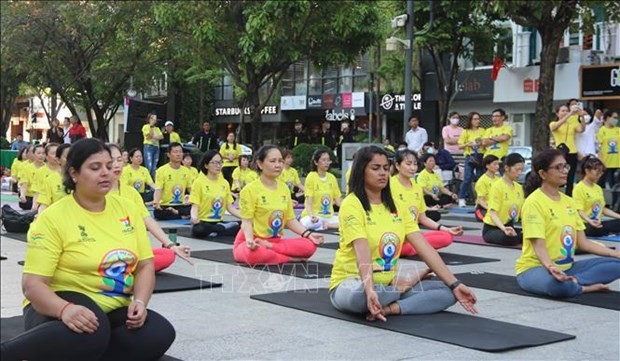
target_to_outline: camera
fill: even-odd
[[[395,29],[399,27],[404,27],[406,24],[408,19],[408,15],[407,14],[403,14],[393,18],[391,21],[391,27]]]

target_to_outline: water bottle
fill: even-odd
[[[176,244],[177,242],[177,230],[176,228],[172,228],[168,230],[168,235],[169,239],[171,242]]]

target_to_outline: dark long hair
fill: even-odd
[[[469,113],[465,122],[465,129],[472,129],[472,120],[473,116],[478,115],[476,116],[480,117],[480,113],[473,111]]]
[[[375,155],[381,155],[388,159],[388,153],[383,149],[375,145],[371,145],[357,150],[355,159],[352,166],[352,170],[349,181],[349,188],[351,193],[355,194],[360,201],[365,211],[369,212],[371,208],[365,188],[365,180],[364,176],[365,170],[369,163]],[[391,194],[389,181],[384,189],[381,190],[381,199],[383,204],[394,214],[397,210]]]
[[[529,177],[527,179],[524,188],[525,195],[526,197],[540,187],[542,183],[542,179],[538,173],[540,170],[547,171],[554,160],[558,157],[564,157],[564,154],[560,150],[550,148],[543,151],[534,157],[532,161],[532,170]]]
[[[24,160],[25,153],[27,153],[32,147],[32,145],[27,145],[29,146],[22,147],[19,152],[17,158],[17,159],[21,161]]]
[[[405,150],[397,151],[395,154],[395,165],[397,164],[400,165],[408,156],[412,156],[416,162],[417,163],[418,163],[418,159],[417,154],[413,151],[409,149],[403,149]],[[399,173],[399,172],[395,166],[394,167],[394,171],[393,169],[392,175],[395,175]]]
[[[601,169],[605,172],[606,168],[603,162],[593,154],[589,154],[580,161],[578,166],[577,173],[582,180],[585,176],[586,170],[597,169]]]
[[[217,155],[219,155],[219,151],[213,149],[208,151],[201,157],[198,167],[199,171],[203,173],[205,176],[208,175],[208,171],[205,166]]]
[[[236,149],[237,147],[236,137],[235,135],[233,142],[233,149]],[[228,140],[225,141],[226,145],[226,149],[230,149],[229,148]],[[228,135],[233,134],[234,136],[234,132],[229,132]]]
[[[87,159],[91,156],[102,151],[107,151],[110,155],[110,148],[105,143],[98,139],[94,138],[85,138],[73,143],[68,154],[65,168],[63,170],[63,183],[66,193],[70,193],[70,191],[75,191],[76,185],[69,172],[71,168],[75,169],[76,171],[80,171],[82,166]]]

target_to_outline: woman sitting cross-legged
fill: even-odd
[[[395,159],[395,164],[396,174],[390,179],[390,186],[393,198],[396,203],[401,203],[410,213],[416,223],[421,224],[433,231],[424,232],[424,237],[434,249],[438,249],[446,247],[452,244],[453,236],[463,234],[463,230],[461,226],[451,227],[447,227],[440,224],[429,218],[425,212],[426,208],[421,187],[411,180],[417,169],[418,162],[415,152],[408,149],[396,152]],[[417,252],[410,243],[405,243],[400,254],[405,257],[416,256]]]
[[[259,178],[245,187],[240,194],[240,208],[242,219],[241,229],[237,235],[233,249],[234,259],[239,262],[251,265],[260,264],[279,264],[309,259],[316,250],[317,244],[323,243],[323,236],[306,229],[296,220],[288,187],[277,179],[283,169],[283,160],[282,155],[278,147],[274,145],[265,145],[259,149],[255,156],[255,168],[260,174]],[[302,236],[298,238],[282,238],[285,226],[295,233]]]
[[[143,161],[143,155],[140,149],[136,148],[132,148],[128,153],[130,163],[124,167],[121,176],[121,183],[134,187],[139,193],[145,202],[151,202],[153,199],[153,193],[156,187],[154,182],[148,169],[142,165]],[[147,191],[146,185],[151,189]]]
[[[533,171],[527,181],[526,188],[528,196],[523,206],[523,228],[524,242],[521,255],[516,262],[517,282],[523,290],[537,294],[558,298],[571,298],[587,292],[610,290],[606,284],[620,278],[620,251],[609,249],[586,238],[584,231],[584,224],[578,213],[578,206],[572,198],[560,192],[559,188],[567,183],[570,166],[561,151],[549,148],[537,155],[532,162]],[[593,258],[576,261],[574,257],[576,249],[600,256]]]
[[[487,201],[488,207],[488,211],[483,220],[484,224],[482,232],[482,236],[485,242],[499,245],[510,246],[521,244],[523,237],[520,229],[513,227],[518,220],[524,200],[524,196],[522,186],[516,181],[523,170],[525,161],[523,157],[516,153],[511,153],[505,158],[504,165],[504,176],[492,184]]]
[[[478,180],[475,185],[476,197],[475,218],[482,223],[488,211],[488,199],[491,186],[500,178],[495,176],[500,166],[500,160],[494,155],[489,155],[483,158],[483,165],[486,171]]]
[[[579,213],[585,224],[585,234],[589,237],[600,237],[620,233],[620,215],[612,210],[605,207],[605,202],[603,190],[597,183],[605,172],[605,166],[601,160],[592,155],[587,155],[580,163],[579,176],[583,179],[573,188],[573,197],[577,204]],[[609,220],[602,221],[602,215],[614,218]]]
[[[425,314],[439,312],[453,305],[457,300],[468,312],[476,313],[474,293],[451,273],[438,254],[424,238],[409,211],[401,204],[393,201],[389,180],[389,163],[386,151],[376,146],[369,146],[358,150],[350,180],[350,192],[344,200],[340,209],[340,246],[336,253],[330,283],[330,299],[333,306],[344,313],[366,314],[369,320],[379,319],[385,321],[387,316],[394,314]],[[409,277],[395,274],[404,242],[410,242],[430,268]],[[423,280],[431,270],[436,273],[440,281]]]
[[[318,231],[331,228],[338,229],[338,217],[334,212],[334,204],[338,206],[341,204],[341,192],[337,181],[334,175],[328,172],[331,162],[330,154],[324,149],[319,149],[312,155],[312,162],[311,171],[306,178],[304,189],[305,189],[305,208],[301,215],[300,223],[305,227],[309,229]]]
[[[147,308],[155,282],[155,276],[151,246],[140,214],[131,202],[116,196],[106,197],[111,185],[112,161],[109,148],[100,141],[92,138],[81,140],[72,145],[64,172],[64,185],[74,192],[56,202],[40,214],[29,230],[22,286],[25,298],[24,321],[26,332],[0,345],[2,360],[156,360],[163,356],[175,338],[175,329],[164,317]]]
[[[435,171],[435,156],[432,154],[424,154],[420,157],[420,161],[424,166],[424,167],[417,177],[416,182],[423,188],[425,202],[427,206],[432,207],[438,205],[441,207],[450,207],[458,198],[457,194],[453,193],[444,186],[440,173]],[[434,221],[438,221],[440,219],[433,219]]]
[[[239,211],[233,206],[234,200],[231,193],[229,184],[225,178],[221,176],[221,172],[223,161],[222,156],[215,150],[211,150],[203,155],[199,164],[200,172],[192,185],[192,190],[189,200],[192,205],[191,210],[192,236],[199,238],[207,238],[208,236],[229,235],[236,235],[240,228],[238,222],[224,222],[223,217],[226,210],[236,217],[241,218]]]

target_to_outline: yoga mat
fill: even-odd
[[[219,283],[213,283],[202,280],[173,274],[164,272],[156,273],[156,284],[153,293],[160,293],[180,291],[193,290],[208,288],[217,288],[223,285]]]
[[[468,215],[470,216],[466,216],[451,214],[442,214],[441,217],[440,222],[454,221],[465,222],[479,222],[482,227],[482,223],[478,221],[474,214]]]
[[[27,242],[27,233],[14,233],[8,232],[1,235],[2,238],[8,237],[22,242]]]
[[[480,226],[480,228],[465,226],[454,224],[448,224],[443,222],[439,222],[445,227],[452,227],[461,226],[464,232],[465,231],[472,231],[474,230],[481,231],[482,228]],[[424,231],[434,231],[437,229],[431,229],[424,227],[426,226],[421,225],[420,228],[423,232],[424,234]],[[445,220],[448,221],[450,220]]]
[[[605,241],[620,242],[620,235],[609,235],[611,236],[597,237],[586,237],[589,239],[603,241]]]
[[[468,286],[478,288],[519,295],[531,297],[550,299],[561,302],[566,302],[620,311],[620,292],[615,291],[607,292],[588,293],[582,294],[574,298],[564,299],[556,299],[544,296],[536,295],[528,292],[520,288],[516,280],[516,277],[492,273],[480,272],[482,273],[462,273],[454,275]]]
[[[461,243],[477,245],[495,247],[512,249],[521,250],[521,245],[511,246],[504,246],[493,244],[488,243],[484,241],[481,235],[462,235],[454,237],[454,242]]]
[[[197,238],[192,235],[191,231],[191,227],[178,227],[177,230],[177,236],[179,236],[198,240],[215,242],[224,244],[233,245],[236,236],[221,236],[202,238]],[[164,232],[172,227],[167,227],[164,228]]]
[[[473,349],[490,352],[497,352],[527,347],[543,345],[576,338],[576,336],[488,319],[481,317],[444,311],[436,314],[426,315],[388,316],[388,322],[369,322],[365,320],[365,315],[356,315],[346,314],[336,310],[331,304],[327,289],[293,291],[250,296],[252,299],[351,322],[451,344]]]
[[[329,278],[331,274],[332,265],[318,262],[299,262],[276,265],[259,265],[253,266],[237,263],[234,259],[232,249],[223,249],[221,250],[199,251],[192,252],[191,257],[195,258],[245,267],[275,273],[308,279]]]
[[[475,208],[461,208],[455,207],[449,209],[449,213],[456,214],[471,214],[475,213]]]
[[[170,220],[160,221],[163,222],[167,222],[180,225],[191,226],[191,223],[189,219],[173,219],[175,220]]]
[[[8,318],[2,318],[0,321],[0,329],[1,337],[0,342],[4,342],[9,340],[15,337],[24,332],[24,325],[23,316],[16,316]],[[164,355],[163,357],[157,361],[181,361],[181,360],[168,355]]]

